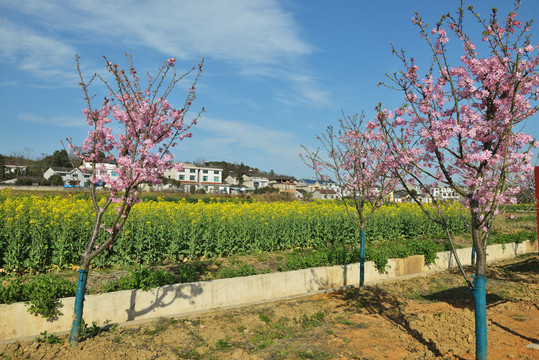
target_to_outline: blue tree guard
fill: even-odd
[[[476,360],[487,360],[487,327],[486,304],[486,284],[487,280],[485,275],[478,275],[474,277],[473,288],[471,289],[474,301],[475,311],[475,324],[476,346]]]
[[[361,241],[360,244],[360,287],[361,289],[364,285],[364,272],[365,252],[365,234],[364,230],[360,230]]]
[[[79,277],[76,292],[74,308],[73,322],[69,340],[72,346],[76,346],[79,341],[79,337],[80,329],[82,318],[84,297],[86,284],[87,283],[88,269],[79,269]]]

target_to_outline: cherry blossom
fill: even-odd
[[[185,117],[196,96],[195,86],[202,72],[202,62],[183,75],[177,75],[174,67],[176,59],[171,57],[162,64],[156,76],[148,76],[147,87],[143,89],[136,71],[131,57],[126,55],[129,68],[127,73],[105,57],[106,68],[115,81],[112,85],[97,74],[88,81],[84,81],[77,56],[77,67],[84,96],[88,106],[82,112],[91,128],[80,150],[70,142],[70,147],[83,161],[91,166],[92,200],[96,216],[93,230],[85,251],[81,255],[81,263],[79,281],[75,303],[75,312],[70,342],[75,345],[78,341],[87,273],[91,260],[107,249],[111,249],[122,229],[134,205],[140,201],[139,195],[143,184],[152,185],[162,183],[160,178],[167,169],[182,167],[173,162],[174,157],[171,151],[180,141],[191,137],[190,130],[197,122],[204,108],[190,120]],[[174,108],[168,101],[168,97],[178,82],[193,73],[194,79],[180,109]],[[99,109],[94,108],[89,93],[89,86],[96,76],[102,79],[109,91]],[[104,204],[99,205],[96,196],[97,184],[104,183],[108,193],[104,198]],[[111,225],[102,225],[104,213],[114,208],[115,214]],[[106,170],[109,163],[114,163],[114,174]]]

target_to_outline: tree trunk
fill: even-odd
[[[360,246],[360,289],[363,289],[364,285],[364,272],[365,252],[365,234],[364,229],[361,229],[360,232],[360,239],[361,237]]]
[[[477,275],[474,280],[473,285],[472,293],[474,301],[475,315],[476,352],[476,360],[487,360],[487,327],[486,304],[486,276],[482,275]]]
[[[475,277],[473,283],[473,288],[471,289],[474,301],[475,323],[476,347],[476,360],[487,360],[487,327],[486,304],[486,284],[487,280],[486,275],[486,245],[483,244],[478,224],[477,217],[472,210],[472,234],[473,244],[476,251]]]
[[[86,268],[79,269],[79,277],[76,292],[74,308],[73,321],[72,327],[70,335],[69,341],[72,347],[76,347],[78,345],[80,337],[80,329],[82,320],[84,300],[85,293],[88,273],[89,268],[87,265]]]

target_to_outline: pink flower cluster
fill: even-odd
[[[449,27],[464,44],[464,53],[458,66],[450,67],[445,45],[450,41],[447,32],[439,25],[430,32],[436,39],[431,41],[419,20],[413,18],[432,48],[434,67],[426,77],[419,78],[416,62],[399,56],[406,66],[400,77],[394,79],[395,86],[403,92],[404,104],[395,110],[395,117],[386,109],[380,110],[371,129],[378,128],[388,146],[387,151],[393,154],[393,163],[386,164],[387,168],[402,171],[418,179],[425,177],[453,186],[465,198],[465,202],[474,212],[482,214],[481,221],[486,221],[497,213],[498,204],[513,203],[521,182],[528,178],[532,170],[531,149],[538,146],[530,136],[517,130],[517,125],[536,113],[537,109],[532,103],[538,101],[539,76],[536,69],[539,64],[538,48],[530,45],[526,37],[527,27],[511,43],[509,36],[522,26],[522,22],[515,20],[517,14],[511,13],[500,27],[495,21],[489,24],[483,40],[488,42],[491,51],[487,57],[480,57],[475,46],[464,33],[456,21],[451,22]]]
[[[156,89],[148,88],[141,92],[134,66],[130,66],[130,79],[112,63],[107,62],[107,67],[115,76],[118,88],[114,96],[106,99],[99,110],[83,109],[87,123],[93,127],[82,145],[82,152],[78,153],[81,159],[94,165],[93,183],[104,182],[109,188],[114,203],[125,203],[128,209],[138,201],[137,187],[142,183],[157,184],[161,182],[160,178],[166,170],[179,166],[174,164],[171,149],[180,141],[191,136],[190,127],[196,123],[197,116],[190,122],[185,122],[185,113],[196,96],[194,83],[186,98],[184,107],[180,110],[173,108],[166,99],[167,92],[162,96],[156,98]],[[115,162],[114,176],[107,172],[105,163]],[[173,66],[176,58],[166,60],[165,65]],[[166,72],[161,72],[161,83],[165,80]],[[114,128],[120,127],[121,131],[116,134]],[[155,84],[150,77],[150,85]],[[197,72],[201,73],[201,65]],[[172,84],[176,81],[173,77]]]
[[[306,164],[314,170],[321,179],[333,179],[341,189],[341,196],[351,197],[355,201],[359,224],[362,228],[370,216],[376,211],[395,188],[397,181],[391,174],[388,167],[394,159],[388,156],[388,147],[382,140],[382,135],[378,130],[376,123],[371,121],[364,123],[364,117],[355,115],[350,117],[346,116],[340,122],[337,132],[330,126],[325,134],[319,137],[327,154],[321,155],[317,152],[312,152],[307,150],[306,154],[300,154]],[[365,205],[369,203],[374,206],[366,208]]]

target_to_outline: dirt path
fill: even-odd
[[[145,324],[120,327],[112,326],[98,335],[84,340],[75,350],[69,347],[66,336],[59,337],[63,344],[52,344],[34,341],[0,345],[0,359],[474,359],[475,338],[471,295],[456,270],[424,277],[367,287],[363,292],[355,289],[195,316],[160,320]],[[539,343],[539,260],[535,254],[490,265],[487,288],[489,359],[539,359],[539,349],[526,347],[532,343]]]

